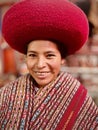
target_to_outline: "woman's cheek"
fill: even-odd
[[[29,59],[29,61],[28,59],[26,63],[28,68],[28,69],[32,68],[34,64],[34,62],[33,61]]]

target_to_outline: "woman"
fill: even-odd
[[[29,72],[29,74],[20,77],[16,80],[4,86],[0,91],[0,129],[11,130],[9,129],[22,130],[81,130],[93,130],[98,129],[98,108],[94,103],[92,99],[87,93],[87,91],[80,82],[75,79],[69,74],[65,72],[61,72],[60,68],[63,63],[66,56],[74,53],[81,48],[86,41],[88,36],[89,29],[88,28],[88,22],[86,17],[84,13],[75,5],[65,0],[26,0],[17,3],[10,8],[5,15],[3,20],[2,27],[2,32],[5,39],[11,47],[20,52],[26,55],[26,62]]]

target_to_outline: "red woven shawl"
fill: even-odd
[[[85,98],[86,100],[86,95],[87,91],[84,87],[80,85],[80,83],[69,74],[65,73],[61,73],[55,81],[47,86],[36,91],[36,88],[30,75],[24,76],[20,78],[14,82],[4,87],[1,91],[1,96],[0,94],[3,104],[1,105],[0,112],[0,129],[5,129],[7,130],[12,128],[16,129],[33,130],[61,130],[68,130],[73,128],[71,127],[73,127],[81,107],[83,105]]]

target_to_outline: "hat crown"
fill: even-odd
[[[72,54],[82,47],[83,45],[86,41],[88,37],[89,30],[88,25],[88,21],[86,17],[86,16],[81,9],[72,3],[66,0],[25,0],[18,2],[11,7],[6,13],[3,20],[2,27],[2,32],[5,39],[11,47],[20,52],[25,53],[26,48],[27,44],[33,40],[39,40],[37,39],[48,40],[54,40],[59,42],[57,43],[63,44],[65,45],[68,55]]]

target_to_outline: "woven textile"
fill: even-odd
[[[51,130],[60,130],[59,127],[63,130],[70,130],[68,129],[77,130],[98,130],[98,109],[97,107],[92,100],[88,95],[86,89],[75,79],[69,74],[65,73],[62,72],[58,77],[53,83],[51,83],[43,88],[39,88],[39,89],[35,86],[34,81],[30,75],[23,76],[19,78],[15,81],[7,85],[0,89],[0,130]]]

